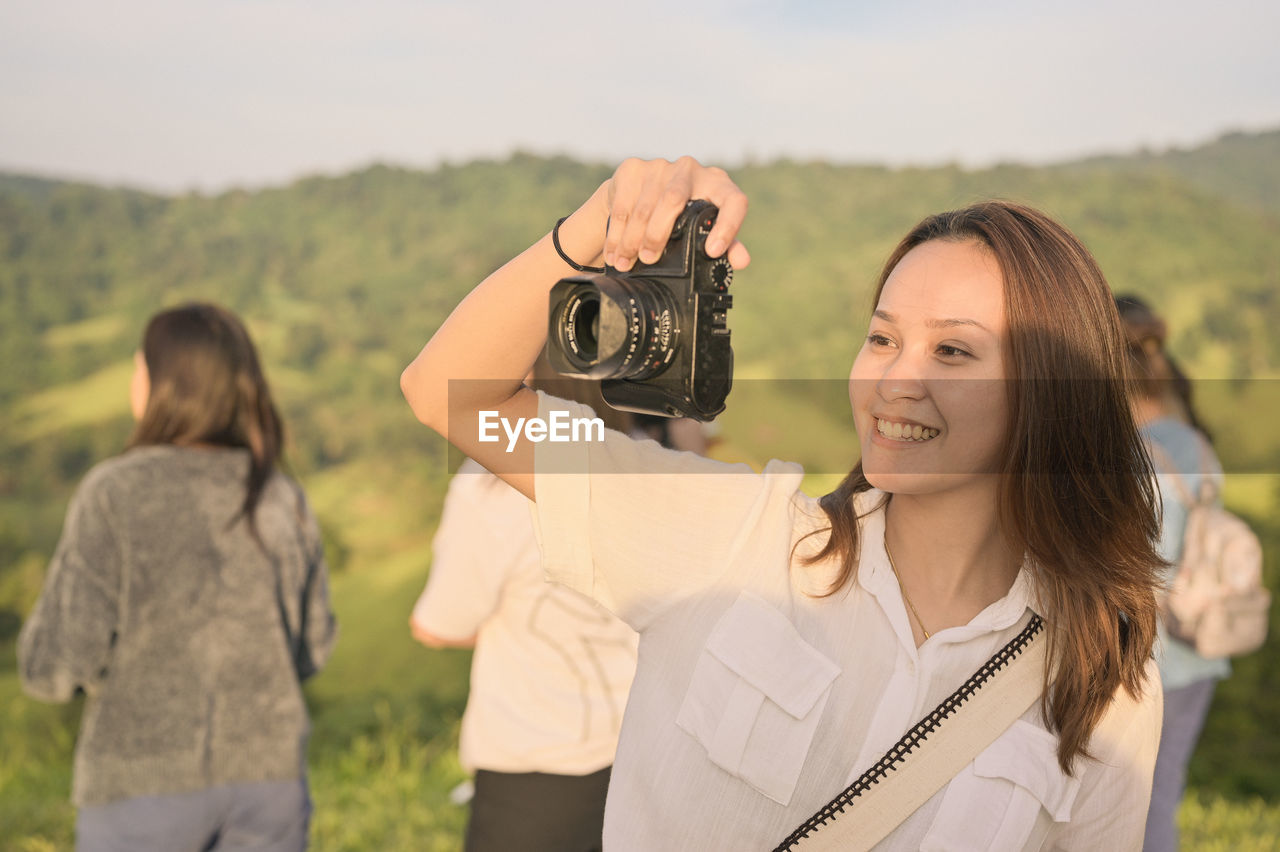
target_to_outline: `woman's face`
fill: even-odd
[[[866,478],[874,486],[889,493],[926,494],[965,488],[999,470],[1008,427],[1005,344],[1007,333],[1002,276],[995,257],[980,243],[935,240],[919,245],[904,256],[887,279],[869,327],[868,336],[856,358],[851,373],[850,394]]]
[[[142,351],[136,351],[134,355],[134,371],[131,379],[129,396],[131,412],[135,421],[140,421],[145,411],[149,395],[149,375]]]

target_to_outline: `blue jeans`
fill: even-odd
[[[240,783],[186,793],[136,797],[79,808],[76,827],[76,852],[232,852],[236,850],[268,850],[272,852],[300,852],[307,847],[311,804],[306,780],[280,782]]]

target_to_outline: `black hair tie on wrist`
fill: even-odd
[[[604,267],[596,267],[581,265],[570,258],[565,252],[561,246],[558,235],[559,227],[567,220],[568,215],[559,219],[553,228],[552,233],[553,243],[556,250],[560,257],[571,267],[579,272],[598,273],[603,273],[606,271]]]

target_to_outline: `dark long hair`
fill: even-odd
[[[248,449],[251,460],[241,512],[253,536],[261,542],[254,515],[265,486],[280,460],[283,443],[283,426],[266,381],[255,346],[241,321],[227,309],[205,303],[193,303],[160,312],[151,318],[144,332],[142,350],[149,376],[150,389],[146,407],[128,443],[130,447],[161,444],[186,446],[209,445]]]
[[[1144,300],[1132,295],[1124,295],[1114,298],[1126,337],[1133,393],[1152,399],[1171,399],[1191,425],[1211,441],[1213,437],[1199,416],[1194,404],[1192,383],[1165,347],[1167,325]]]
[[[1059,765],[1070,774],[1076,757],[1085,754],[1089,737],[1120,686],[1136,698],[1140,693],[1156,633],[1158,569],[1164,564],[1155,549],[1159,528],[1152,473],[1128,405],[1125,384],[1126,345],[1109,288],[1092,254],[1066,228],[1037,210],[1005,201],[991,201],[926,218],[901,241],[884,266],[875,293],[876,304],[891,272],[911,249],[933,240],[978,242],[993,254],[1002,273],[1009,330],[1007,353],[1010,366],[1008,443],[997,500],[1002,529],[1017,552],[1026,552],[1034,574],[1039,606],[1047,622],[1050,652],[1041,707],[1045,718],[1059,736]],[[858,532],[853,497],[871,488],[859,463],[835,490],[819,501],[831,524],[827,541],[811,562],[835,556],[843,566],[829,594],[844,586],[857,570]]]

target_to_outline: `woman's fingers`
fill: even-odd
[[[739,241],[735,240],[730,247],[727,254],[729,260],[732,267],[737,270],[745,268],[751,261],[750,255],[745,246]]]
[[[750,256],[743,244],[737,240],[737,235],[745,219],[748,208],[747,196],[728,177],[723,171],[717,169],[720,175],[715,176],[715,185],[700,196],[716,204],[719,209],[716,223],[706,241],[706,253],[715,258],[728,251],[728,257],[732,266],[737,269],[745,267],[750,262]]]
[[[666,191],[666,187],[671,177],[666,169],[656,171],[652,170],[647,171],[644,180],[628,214],[625,223],[620,228],[619,241],[615,259],[615,268],[625,271],[640,257],[641,250],[646,247],[646,234],[653,224],[659,203]]]
[[[702,168],[692,157],[682,157],[665,170],[658,183],[652,209],[638,248],[638,260],[647,263],[657,262],[667,245],[676,220],[692,197],[693,180],[696,169]]]
[[[628,159],[617,168],[610,187],[610,220],[604,253],[606,263],[621,271],[630,270],[637,260],[647,263],[655,262],[663,253],[676,219],[690,199],[704,199],[716,204],[721,211],[707,244],[707,253],[715,258],[728,250],[730,262],[739,268],[749,262],[749,253],[735,238],[748,210],[746,196],[721,169],[703,167],[690,157],[683,157],[676,161]]]
[[[690,158],[684,158],[673,163],[662,160],[643,162],[630,160],[620,166],[615,178],[617,186],[606,245],[612,244],[613,252],[610,265],[621,271],[629,270],[645,251],[644,259],[659,257],[676,217],[690,197],[692,169],[698,164]],[[659,237],[655,235],[665,226],[665,232]]]
[[[641,173],[646,164],[636,158],[629,158],[618,166],[610,182],[609,199],[609,217],[603,253],[607,265],[615,267],[622,235],[630,220],[633,208],[643,187],[643,177]]]

